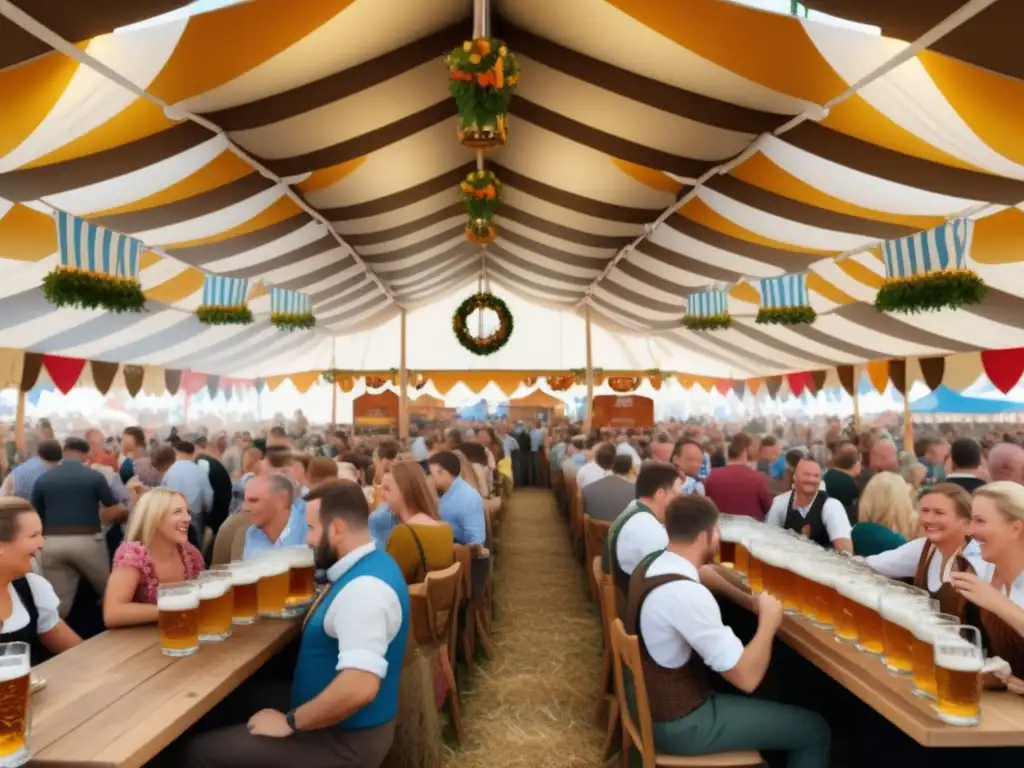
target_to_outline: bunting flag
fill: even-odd
[[[759,280],[760,306],[756,319],[757,324],[797,325],[812,324],[816,318],[816,314],[810,303],[805,273],[798,273],[763,279]]]
[[[878,310],[899,313],[913,313],[959,307],[981,303],[988,291],[981,278],[967,267],[974,230],[974,222],[964,218],[957,218],[932,229],[901,238],[885,241],[883,246],[886,281],[876,295],[875,304]]]
[[[683,320],[683,325],[691,330],[708,331],[729,328],[733,322],[728,310],[728,293],[723,290],[713,290],[691,294],[687,300],[687,310]]]
[[[202,323],[213,325],[244,325],[253,323],[252,313],[246,304],[249,283],[248,279],[209,275],[205,275],[201,305],[196,311],[196,315]]]
[[[283,330],[309,329],[315,326],[315,318],[312,312],[310,297],[296,291],[280,288],[270,287],[271,307],[271,323],[276,327]]]
[[[115,312],[141,312],[145,305],[145,298],[138,280],[139,264],[142,244],[137,240],[91,223],[60,210],[56,214],[57,239],[61,263],[43,278],[43,292],[48,301],[59,307],[77,307],[85,309],[103,309]]]

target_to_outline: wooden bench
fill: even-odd
[[[223,643],[204,645],[195,655],[176,659],[162,655],[155,626],[107,631],[33,669],[48,685],[32,697],[32,727],[30,746],[34,754],[33,768],[68,766],[141,767],[167,747],[299,634],[298,621],[264,620],[250,626],[234,626],[232,637]]]

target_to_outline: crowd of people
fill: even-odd
[[[707,565],[717,546],[717,514],[748,516],[858,558],[884,576],[913,580],[967,619],[982,611],[1013,674],[997,683],[1020,691],[1024,669],[1024,449],[1009,435],[996,440],[946,435],[925,438],[902,451],[889,433],[875,429],[853,436],[835,419],[810,433],[789,427],[760,431],[672,421],[647,430],[597,429],[586,435],[579,424],[458,423],[422,429],[404,443],[391,435],[354,436],[342,430],[315,431],[299,420],[259,430],[212,434],[173,429],[165,441],[132,426],[111,440],[95,429],[59,442],[46,424],[32,433],[32,450],[0,484],[0,578],[10,587],[0,591],[1,641],[29,641],[36,663],[106,629],[156,623],[159,585],[190,580],[210,566],[250,560],[284,546],[314,547],[329,598],[312,606],[291,678],[292,694],[268,698],[247,689],[241,703],[276,702],[244,718],[230,702],[223,704],[243,725],[196,735],[187,750],[190,766],[279,765],[299,758],[311,765],[380,765],[394,742],[399,686],[410,621],[407,587],[454,565],[458,545],[486,558],[494,542],[492,524],[511,488],[519,484],[578,490],[589,518],[610,524],[602,565],[620,593],[620,609],[642,632],[651,674],[687,684],[688,659],[698,660],[743,690],[756,688],[767,666],[782,609],[767,593],[754,602],[761,630],[744,646],[709,606],[710,593],[736,595],[734,586]],[[803,768],[827,765],[828,735],[784,737],[794,729],[779,728],[765,748],[789,749]],[[434,696],[439,707],[446,699],[442,665],[434,658]],[[264,749],[267,737],[283,740]]]

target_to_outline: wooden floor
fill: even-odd
[[[448,756],[447,768],[593,768],[600,765],[602,732],[593,724],[601,656],[600,623],[586,596],[582,570],[571,553],[566,524],[559,515],[551,492],[529,489],[515,492],[505,521],[496,577],[494,660],[477,668],[476,679],[466,695],[464,710],[466,743]]]

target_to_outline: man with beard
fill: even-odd
[[[195,738],[188,747],[188,764],[194,768],[276,768],[287,765],[302,765],[310,768],[357,767],[378,768],[392,745],[397,714],[399,681],[409,632],[409,598],[404,576],[391,556],[375,548],[368,529],[369,508],[361,488],[353,482],[341,480],[321,484],[307,495],[308,544],[315,548],[317,566],[326,569],[329,584],[306,614],[290,693],[267,685],[259,691],[262,708],[243,725],[216,730]],[[255,692],[248,694],[249,701],[258,700]]]
[[[761,699],[713,692],[710,672],[716,672],[741,691],[750,694],[760,686],[769,665],[774,637],[783,619],[783,610],[778,600],[766,593],[756,596],[757,631],[745,647],[731,629],[723,624],[719,606],[704,580],[719,545],[718,510],[708,498],[691,495],[677,498],[668,503],[664,518],[669,542],[665,551],[651,555],[638,565],[630,580],[625,619],[626,632],[640,637],[640,652],[653,726],[653,738],[657,752],[683,756],[708,755],[734,751],[765,750],[788,752],[786,765],[804,768],[825,768],[830,765],[830,728],[822,716],[814,712]]]

